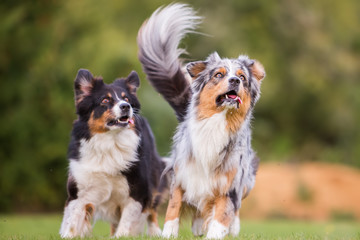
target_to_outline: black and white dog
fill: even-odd
[[[69,170],[67,186],[68,194],[60,234],[62,238],[81,237],[91,234],[92,228],[91,219],[102,219],[111,223],[111,235],[117,237],[141,234],[144,229],[144,224],[148,219],[148,235],[160,235],[161,231],[157,223],[157,215],[156,208],[161,199],[161,195],[166,188],[166,177],[160,183],[160,176],[165,166],[157,153],[152,132],[145,118],[139,115],[140,107],[136,94],[140,81],[137,73],[133,71],[128,77],[115,80],[112,84],[105,84],[101,78],[95,77],[87,70],[79,70],[75,80],[75,102],[78,119],[73,123],[72,137],[69,147],[68,155],[69,161]]]
[[[187,33],[193,32],[201,20],[189,6],[182,4],[173,4],[166,7],[158,9],[143,25],[138,34],[139,57],[148,78],[157,91],[168,101],[175,111],[180,123],[175,134],[170,164],[167,168],[173,172],[170,193],[171,193],[162,234],[165,237],[178,236],[180,210],[183,201],[195,209],[192,228],[194,235],[201,235],[205,233],[207,238],[223,238],[228,234],[237,235],[240,230],[239,210],[242,200],[254,186],[256,173],[259,160],[256,156],[251,146],[251,132],[250,123],[254,106],[260,96],[260,84],[265,75],[264,67],[257,61],[242,55],[234,59],[222,58],[215,52],[203,61],[190,62],[186,66],[187,73],[183,69],[179,56],[186,51],[178,48],[178,44]]]

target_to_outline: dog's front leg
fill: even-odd
[[[69,202],[64,211],[64,215],[60,230],[60,234],[62,238],[68,238],[81,237],[90,236],[92,228],[91,225],[91,219],[95,209],[93,204],[84,202],[80,199],[76,199]]]
[[[138,202],[130,198],[126,205],[123,208],[121,214],[121,218],[116,231],[114,237],[131,236],[133,236],[138,235],[141,231],[141,226],[144,227],[144,224],[142,216],[142,205]]]
[[[235,216],[235,211],[234,206],[231,200],[228,196],[220,196],[222,197],[218,197],[215,201],[214,208],[214,215],[208,226],[208,230],[206,238],[209,239],[221,239],[225,237],[229,232],[229,228],[231,223],[232,223]]]
[[[179,224],[179,219],[180,211],[182,203],[182,199],[184,191],[178,186],[173,188],[170,197],[166,214],[164,228],[162,234],[163,237],[168,238],[172,237],[176,237],[178,236]]]

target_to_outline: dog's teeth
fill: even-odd
[[[225,95],[226,99],[228,99],[228,95],[226,93]]]

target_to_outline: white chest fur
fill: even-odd
[[[225,111],[215,114],[210,118],[199,121],[194,119],[190,119],[189,124],[189,131],[190,139],[192,147],[192,153],[197,162],[201,163],[203,168],[212,171],[221,164],[221,156],[219,156],[222,151],[229,143],[230,138],[229,133],[226,129]]]
[[[136,151],[138,147],[139,137],[132,129],[124,129],[120,131],[112,131],[94,135],[89,141],[83,140],[81,141],[80,152],[80,159],[77,161],[71,161],[71,170],[73,170],[72,167],[81,168],[81,170],[89,172],[104,173],[110,175],[117,175],[119,171],[126,170],[133,162],[138,160],[136,155]],[[79,165],[77,166],[72,166],[73,165]]]
[[[133,162],[138,161],[136,153],[139,142],[139,137],[132,129],[124,129],[121,131],[112,131],[105,133],[95,135],[87,141],[81,141],[80,152],[80,156],[79,160],[70,160],[70,170],[71,174],[76,180],[78,188],[78,197],[85,200],[98,205],[97,212],[100,216],[112,216],[105,211],[115,212],[116,206],[125,204],[129,193],[129,189],[126,178],[120,172],[130,167]]]
[[[207,197],[212,196],[214,189],[223,188],[226,184],[226,177],[219,176],[215,176],[215,169],[221,165],[226,152],[224,150],[229,144],[231,136],[230,135],[226,128],[225,112],[220,112],[222,113],[215,114],[210,118],[204,120],[198,121],[195,117],[188,120],[188,128],[185,129],[183,133],[179,132],[176,139],[176,156],[175,162],[177,170],[175,178],[176,183],[180,185],[185,190],[184,197],[186,201],[199,207]],[[186,150],[191,148],[191,151]]]

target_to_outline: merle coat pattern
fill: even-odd
[[[206,238],[223,238],[229,233],[236,236],[240,230],[239,209],[241,205],[241,200],[246,197],[254,185],[259,160],[256,156],[251,146],[251,132],[250,123],[254,106],[260,96],[260,84],[265,75],[264,67],[257,61],[242,55],[235,59],[222,58],[215,52],[209,56],[206,60],[191,62],[186,65],[184,70],[179,56],[186,51],[178,48],[179,42],[188,32],[193,32],[202,19],[198,17],[192,8],[184,4],[172,4],[166,7],[157,9],[153,14],[143,25],[138,33],[139,59],[148,78],[154,87],[172,106],[179,121],[179,125],[174,136],[170,162],[165,170],[172,172],[172,177],[169,202],[162,235],[167,238],[178,235],[180,211],[183,201],[195,209],[194,214],[192,228],[194,235],[206,234]]]

